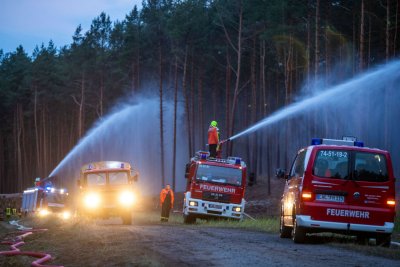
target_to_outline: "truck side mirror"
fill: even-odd
[[[287,176],[285,175],[286,171],[285,170],[278,168],[276,171],[276,177],[279,178],[285,178],[286,180]]]
[[[137,182],[138,180],[139,173],[137,171],[133,170],[131,170],[131,182],[134,181],[132,182]]]
[[[185,178],[188,179],[190,174],[190,163],[188,163],[187,165],[186,163],[185,170]]]
[[[252,171],[249,175],[248,187],[249,186],[254,186],[252,185],[256,183],[256,179],[254,171],[253,173]]]

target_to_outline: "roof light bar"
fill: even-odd
[[[312,138],[311,146],[312,145],[321,145],[323,140],[322,138]]]
[[[328,145],[351,146],[364,147],[364,142],[362,141],[356,141],[358,140],[354,137],[343,137],[343,139],[342,140],[338,139],[330,139],[316,138],[312,138],[311,145],[323,145],[321,144]]]

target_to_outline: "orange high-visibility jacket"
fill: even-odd
[[[209,146],[211,144],[218,144],[219,142],[218,129],[219,128],[210,126],[208,130],[208,142]]]
[[[172,190],[167,190],[167,188],[166,190],[165,188],[161,190],[160,195],[160,202],[161,206],[163,204],[166,197],[168,193],[168,191],[170,192],[171,198],[171,206],[173,205],[174,201],[174,194]]]

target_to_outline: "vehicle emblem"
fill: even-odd
[[[360,193],[359,192],[355,192],[353,195],[353,196],[355,199],[359,199],[360,197]]]

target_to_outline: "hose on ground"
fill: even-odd
[[[62,267],[64,266],[52,265],[41,265],[52,259],[51,255],[47,253],[42,252],[22,251],[18,248],[26,243],[22,240],[26,237],[33,234],[35,232],[40,232],[47,231],[47,229],[35,229],[31,230],[16,232],[10,234],[20,234],[14,238],[10,240],[5,240],[0,243],[6,245],[10,245],[10,250],[4,251],[0,251],[0,255],[9,256],[16,256],[20,255],[33,257],[38,259],[31,263],[31,266],[36,267]]]

